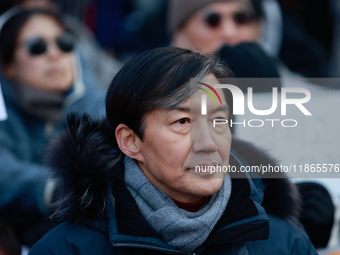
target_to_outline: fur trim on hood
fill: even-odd
[[[115,131],[107,120],[93,121],[88,115],[78,116],[73,114],[68,117],[68,128],[62,131],[60,134],[50,145],[46,159],[46,163],[52,170],[54,175],[60,186],[60,193],[55,204],[56,208],[54,216],[58,216],[65,220],[78,221],[84,219],[89,219],[94,220],[100,218],[105,213],[105,197],[109,196],[110,180],[115,171],[118,171],[122,166],[122,153],[112,152],[117,145],[115,138]],[[282,173],[274,179],[272,175],[264,176],[263,181],[267,186],[264,192],[264,199],[262,205],[266,210],[269,213],[290,221],[298,223],[299,205],[299,198],[297,188]],[[277,165],[275,161],[264,152],[250,144],[240,140],[234,139],[231,147],[251,165]]]
[[[98,121],[93,121],[89,115],[78,116],[72,113],[68,118],[68,128],[62,131],[56,139],[52,141],[49,147],[46,159],[47,165],[52,169],[53,175],[57,182],[59,194],[57,194],[58,199],[54,204],[56,210],[54,216],[61,217],[68,220],[95,219],[102,213],[104,213],[105,205],[105,201],[104,197],[109,195],[110,179],[112,168],[120,158],[110,153],[111,149],[115,147],[115,140],[114,131],[108,122],[104,120]]]

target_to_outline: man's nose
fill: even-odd
[[[209,131],[208,125],[203,125],[191,131],[191,135],[190,139],[193,139],[192,144],[192,148],[193,152],[197,153],[200,152],[213,152],[217,151],[217,146],[214,140]]]

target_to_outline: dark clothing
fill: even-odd
[[[272,92],[272,88],[277,87],[280,91],[281,85],[279,79],[280,75],[275,65],[275,62],[262,50],[258,44],[254,43],[242,43],[235,46],[224,46],[220,49],[219,54],[221,61],[232,71],[233,75],[236,79],[237,85],[243,92],[247,93],[247,88],[252,87],[255,92]],[[256,77],[256,80],[252,79]],[[267,79],[272,78],[274,79]]]
[[[296,204],[291,184],[284,179],[277,179],[275,187],[266,187],[274,182],[265,182],[258,178],[251,178],[247,173],[232,177],[232,192],[226,208],[223,214],[204,243],[191,253],[179,251],[166,244],[143,217],[134,199],[125,185],[124,176],[124,156],[114,144],[114,133],[107,121],[93,122],[88,117],[78,118],[74,116],[69,119],[69,129],[64,131],[59,138],[52,145],[48,160],[57,177],[62,180],[63,190],[58,210],[61,217],[68,221],[63,223],[50,232],[33,247],[30,254],[162,254],[233,254],[241,255],[252,254],[317,254],[309,239],[303,230],[294,223]],[[230,164],[239,167],[247,163],[232,149],[230,160]],[[264,205],[270,201],[274,201],[268,206],[268,210],[273,213],[268,214]],[[283,192],[275,189],[283,187],[287,188]]]
[[[282,45],[280,53],[280,58],[287,66],[291,71],[299,73],[305,77],[312,78],[318,78],[329,77],[329,54],[327,57],[327,51],[320,41],[307,32],[297,16],[289,13],[283,13],[283,36]],[[325,32],[328,27],[323,27]],[[319,23],[317,27],[322,27]],[[316,29],[315,25],[312,29]],[[310,2],[307,3],[310,7]],[[315,16],[321,16],[320,14]]]
[[[336,219],[335,215],[336,209],[331,196],[327,189],[322,185],[318,183],[312,182],[302,182],[297,184],[303,202],[302,205],[303,209],[300,216],[300,220],[305,229],[313,244],[317,249],[322,248],[326,248],[331,236],[332,231],[334,223],[336,224]]]

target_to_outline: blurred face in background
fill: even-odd
[[[31,16],[21,29],[17,37],[13,60],[6,66],[6,75],[10,78],[30,87],[43,90],[64,92],[68,90],[72,86],[74,79],[74,70],[73,65],[74,59],[74,55],[71,48],[67,44],[70,38],[66,35],[64,30],[53,18],[46,15],[38,15]],[[57,44],[62,44],[64,51]],[[45,51],[42,50],[45,43]]]
[[[196,50],[205,53],[212,53],[216,51],[224,45],[235,45],[244,42],[253,42],[259,40],[261,32],[260,20],[257,18],[251,2],[247,0],[239,0],[241,1],[218,2],[206,6],[189,17],[183,27],[176,32],[173,38],[173,42],[174,46]]]
[[[55,7],[53,1],[51,0],[22,0],[24,1],[19,1],[17,2],[27,8],[39,8],[50,9]]]

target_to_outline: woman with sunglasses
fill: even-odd
[[[0,79],[9,119],[0,123],[0,216],[17,228],[26,231],[50,214],[49,206],[53,200],[56,189],[48,179],[49,175],[48,169],[43,166],[44,151],[50,138],[54,136],[65,121],[65,116],[70,112],[87,112],[93,115],[104,114],[104,96],[96,91],[91,86],[91,78],[88,72],[83,72],[78,56],[75,51],[75,44],[73,36],[67,32],[64,26],[57,15],[47,10],[24,10],[16,7],[3,14],[0,18],[0,54],[2,73]],[[33,239],[33,233],[24,235],[30,239],[26,244],[31,245],[40,238],[39,232]],[[40,232],[46,232],[50,227],[40,227]]]

